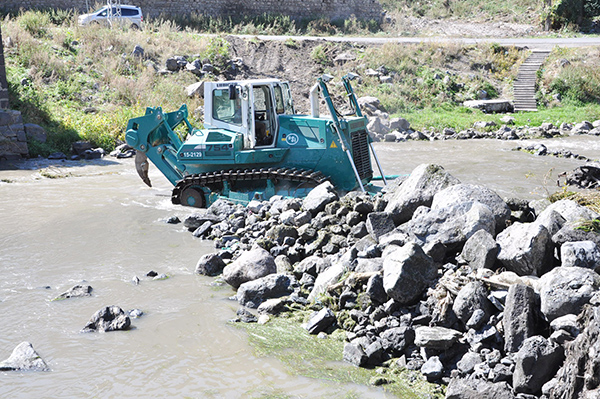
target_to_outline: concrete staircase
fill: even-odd
[[[537,106],[535,98],[536,90],[535,86],[537,77],[537,72],[551,51],[547,50],[533,50],[532,54],[530,55],[520,67],[518,73],[517,78],[514,82],[513,86],[514,92],[514,111],[537,111]]]

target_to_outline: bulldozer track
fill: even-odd
[[[259,169],[244,169],[224,170],[191,175],[185,177],[177,183],[173,190],[171,199],[173,204],[181,204],[181,195],[186,189],[194,187],[206,187],[214,191],[220,191],[222,182],[251,181],[269,180],[280,181],[287,181],[291,182],[319,184],[325,182],[328,178],[321,173],[310,170],[291,168],[263,168]]]

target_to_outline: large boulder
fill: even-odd
[[[554,211],[561,215],[567,222],[576,222],[584,220],[591,220],[600,217],[599,214],[586,207],[579,204],[572,200],[564,199],[553,203],[546,208],[538,217],[544,219],[545,214]]]
[[[216,253],[210,253],[202,256],[197,263],[195,271],[197,274],[209,276],[215,276],[221,274],[226,265],[222,258]]]
[[[600,306],[588,306],[580,316],[579,321],[583,329],[574,341],[566,344],[565,355],[565,360],[562,366],[556,374],[555,383],[549,394],[549,399],[557,399],[596,398],[600,397],[600,355]]]
[[[534,223],[526,224],[516,222],[507,228],[497,236],[496,240],[499,246],[498,259],[505,266],[507,270],[512,271],[520,275],[535,275],[540,276],[544,271],[545,266],[549,264],[549,256],[551,256],[551,238],[547,229],[543,225]]]
[[[575,267],[557,267],[541,277],[538,283],[541,305],[541,311],[549,322],[559,317],[569,314],[579,314],[584,306],[600,288],[600,275],[590,269]]]
[[[484,268],[493,269],[497,256],[498,250],[498,246],[491,233],[485,230],[479,230],[472,235],[466,242],[460,255],[461,259],[468,264],[473,270]]]
[[[543,385],[553,377],[561,365],[564,358],[564,352],[561,346],[541,336],[535,336],[526,339],[515,357],[515,368],[513,378],[513,387],[516,393],[521,393],[539,395]]]
[[[380,237],[394,230],[395,226],[392,217],[389,213],[385,212],[372,212],[367,215],[366,226],[368,232],[377,242]]]
[[[223,269],[223,279],[233,287],[237,289],[242,284],[277,272],[277,267],[273,256],[266,250],[258,246],[254,246],[251,250],[243,252],[239,257]]]
[[[48,371],[49,369],[46,363],[34,349],[31,343],[27,342],[22,342],[14,349],[9,358],[6,359],[0,363],[0,371]]]
[[[418,327],[415,331],[415,345],[429,349],[440,350],[446,350],[452,347],[462,335],[462,333],[453,329],[442,327]]]
[[[311,334],[318,334],[325,331],[335,323],[336,319],[335,315],[331,309],[327,308],[323,308],[319,311],[314,313],[309,319],[305,326],[306,330]]]
[[[448,386],[446,392],[446,399],[514,399],[515,397],[510,386],[505,382],[492,383],[481,379],[466,379],[452,378]]]
[[[384,210],[391,214],[396,225],[407,222],[412,216],[415,210],[420,206],[430,206],[432,202],[434,194],[451,185],[460,184],[459,180],[455,178],[447,172],[441,166],[432,164],[422,164],[413,170],[408,178],[399,186],[394,191],[388,195],[388,204]]]
[[[480,230],[484,230],[491,234],[495,234],[495,219],[493,214],[487,206],[478,202],[466,202],[453,206],[434,210],[424,207],[419,208],[411,220],[396,229],[398,232],[402,232],[408,235],[413,242],[428,243],[439,243],[444,245],[449,248],[462,246],[475,233]]]
[[[467,283],[459,292],[453,303],[452,309],[460,321],[461,320],[465,325],[476,310],[481,309],[485,314],[486,319],[493,313],[493,305],[488,299],[488,291],[486,286],[480,281]]]
[[[521,284],[513,284],[509,288],[505,303],[504,316],[502,321],[504,329],[504,345],[505,351],[509,353],[518,351],[525,339],[537,335],[541,323],[541,319],[539,311],[539,298],[532,287]]]
[[[507,221],[511,214],[510,209],[504,200],[496,193],[490,189],[482,186],[469,184],[455,184],[440,191],[434,195],[431,206],[433,210],[454,206],[466,202],[472,202],[476,201],[488,206],[494,215],[497,229],[502,230],[505,226]]]
[[[391,352],[393,356],[400,356],[404,353],[405,349],[414,343],[415,336],[415,332],[413,328],[406,326],[399,326],[385,329],[380,335],[384,347],[387,351]]]
[[[426,288],[429,287],[437,276],[437,268],[434,263],[432,258],[425,254],[421,247],[413,243],[409,243],[404,246],[390,253],[385,257],[383,267],[383,282],[384,288],[388,296],[400,304],[412,304],[420,298]]]
[[[313,302],[317,300],[322,294],[326,293],[328,287],[338,282],[343,275],[347,272],[347,266],[342,262],[337,262],[332,265],[322,272],[318,274],[317,278],[315,280],[313,288],[310,293],[307,299],[309,302]]]
[[[579,241],[577,242],[568,242],[563,244],[560,249],[561,259],[561,266],[566,267],[571,267],[573,266],[587,268],[600,272],[600,249],[597,244],[592,241]]]
[[[293,277],[285,274],[271,274],[264,277],[241,284],[238,289],[236,297],[240,305],[252,308],[258,308],[259,305],[266,300],[272,298],[276,298],[291,294],[294,290],[291,286]]]
[[[304,198],[303,205],[304,210],[309,211],[313,216],[320,212],[324,210],[326,205],[338,199],[338,196],[333,185],[328,181],[319,185],[310,191],[308,195]]]
[[[109,306],[101,309],[96,312],[82,330],[82,332],[104,332],[121,330],[125,330],[129,329],[131,323],[130,318],[119,306]]]

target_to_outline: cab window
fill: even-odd
[[[285,109],[283,97],[282,90],[280,86],[275,86],[274,88],[276,107],[276,113],[279,114],[283,114],[285,113]]]
[[[242,126],[241,100],[238,96],[236,99],[230,99],[229,92],[227,89],[217,89],[212,92],[213,108],[212,115],[213,119]]]

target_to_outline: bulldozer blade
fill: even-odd
[[[149,163],[147,157],[145,153],[140,151],[136,152],[135,162],[136,170],[138,174],[145,184],[152,188],[151,182],[148,176],[149,167]]]

